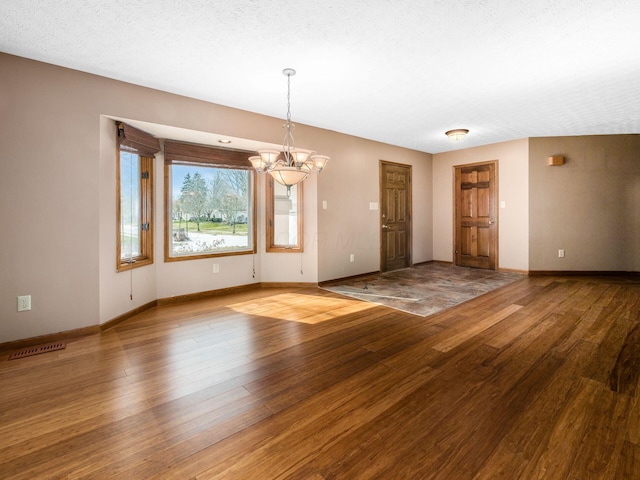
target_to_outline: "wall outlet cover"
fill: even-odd
[[[17,310],[18,312],[25,311],[30,311],[31,309],[31,295],[26,295],[24,296],[18,296],[17,299]]]

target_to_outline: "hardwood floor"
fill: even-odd
[[[638,389],[640,363],[640,281],[630,278],[529,277],[449,310],[425,318],[342,297],[320,289],[263,289],[181,304],[156,307],[101,334],[68,341],[67,349],[7,362],[8,352],[0,360],[0,478],[7,479],[308,479],[640,479],[640,406]]]

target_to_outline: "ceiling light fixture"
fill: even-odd
[[[465,136],[469,133],[469,129],[456,129],[445,132],[445,134],[450,140],[455,141],[459,141],[463,140]]]
[[[249,160],[258,173],[267,172],[279,183],[287,187],[287,193],[289,196],[291,187],[305,180],[312,171],[319,174],[329,161],[330,157],[323,155],[319,155],[312,151],[296,149],[292,132],[295,125],[291,123],[290,98],[290,78],[297,73],[294,69],[286,68],[282,72],[287,78],[287,117],[284,126],[286,130],[283,142],[282,152],[275,150],[258,150],[258,156],[251,156]]]

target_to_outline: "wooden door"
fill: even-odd
[[[454,228],[455,234],[454,243],[455,265],[497,270],[498,239],[497,228],[497,161],[487,163],[458,166],[454,167],[455,173],[455,219]]]
[[[381,264],[380,268],[381,272],[411,267],[411,166],[381,161],[380,166],[380,182],[381,200],[380,204],[381,246]]]

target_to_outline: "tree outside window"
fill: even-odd
[[[218,156],[212,160],[216,163],[209,163],[200,159],[196,162],[183,161],[180,154],[173,154],[170,146],[170,154],[165,158],[166,182],[166,199],[168,223],[166,237],[167,248],[165,257],[167,261],[180,260],[212,256],[253,253],[255,249],[254,192],[254,172],[247,166],[225,165]],[[190,150],[182,156],[189,158]],[[203,155],[210,152],[204,151]]]

